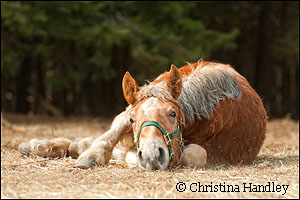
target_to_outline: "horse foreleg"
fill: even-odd
[[[181,164],[188,167],[195,168],[199,168],[203,167],[206,163],[207,154],[205,149],[199,145],[195,144],[188,144],[190,145],[186,145],[182,154],[181,159]]]
[[[72,158],[76,158],[84,151],[88,148],[89,148],[93,141],[93,137],[89,137],[85,138],[77,138],[73,141],[70,140],[66,138],[44,139],[33,139],[28,142],[30,143],[21,143],[18,148],[19,152],[23,154],[24,155],[29,156],[30,154],[35,155],[46,158],[48,157],[53,158],[61,158],[65,156],[71,156]]]
[[[124,111],[117,116],[116,116],[111,126],[110,130],[109,130],[100,136],[96,139],[94,141],[90,147],[79,156],[76,165],[76,167],[81,168],[92,168],[96,165],[104,165],[108,163],[111,157],[111,156],[113,149],[124,133],[126,133],[130,132],[131,126],[131,125],[126,116],[126,111]]]
[[[66,156],[68,153],[68,149],[72,141],[68,139],[64,138],[58,138],[54,139],[44,139],[42,140],[38,139],[34,139],[30,140],[28,144],[24,143],[21,143],[18,148],[20,153],[24,155],[28,156],[31,154],[46,158],[46,157],[55,158],[60,158]]]

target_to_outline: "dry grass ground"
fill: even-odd
[[[273,120],[268,123],[267,132],[267,138],[256,161],[252,165],[244,166],[228,166],[224,165],[214,166],[208,166],[203,169],[189,169],[181,167],[164,171],[156,171],[152,172],[142,171],[135,167],[129,166],[121,162],[110,162],[109,165],[91,170],[85,170],[73,168],[76,160],[69,158],[51,160],[37,157],[23,157],[17,150],[18,143],[27,142],[33,138],[49,138],[64,137],[72,139],[81,136],[96,136],[108,129],[111,121],[98,118],[73,118],[69,119],[45,117],[27,117],[19,115],[8,114],[4,116],[11,124],[4,123],[1,129],[1,198],[299,198],[299,122],[288,119]],[[233,185],[239,188],[239,192],[191,192],[190,184],[198,182],[203,185]],[[244,193],[243,184],[265,185],[272,181],[277,185],[289,185],[285,195],[282,187],[280,192],[249,192],[248,188]],[[187,187],[185,192],[178,192],[175,184],[179,182],[184,182]],[[195,184],[191,188],[194,191],[198,189]]]

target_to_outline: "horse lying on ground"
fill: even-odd
[[[91,138],[78,138],[73,141],[63,138],[59,138],[51,140],[44,140],[32,139],[28,144],[24,143],[19,145],[19,151],[26,155],[33,154],[43,157],[56,157],[71,156],[77,159],[76,167],[83,168],[92,168],[97,165],[106,165],[111,158],[115,159],[124,160],[129,163],[136,163],[140,168],[153,170],[158,169],[163,170],[181,164],[190,167],[203,167],[206,163],[219,164],[249,164],[256,158],[265,138],[267,115],[260,97],[251,87],[245,78],[228,65],[212,62],[200,61],[177,69],[173,64],[170,71],[162,74],[150,83],[140,87],[127,71],[123,78],[122,87],[124,96],[129,105],[126,110],[115,117],[109,130],[95,139]]]

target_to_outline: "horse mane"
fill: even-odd
[[[178,99],[178,103],[184,111],[186,117],[189,122],[193,122],[197,119],[201,120],[203,118],[209,119],[210,114],[218,105],[220,100],[224,99],[224,96],[231,99],[237,98],[240,99],[241,97],[241,92],[237,81],[233,74],[234,70],[231,68],[219,65],[212,67],[199,66],[195,69],[191,67],[192,71],[190,75],[183,78],[183,88],[181,93]]]
[[[191,65],[187,67],[191,67],[191,72],[188,76],[182,76],[183,88],[180,95],[177,100],[177,102],[186,119],[191,123],[195,122],[195,120],[200,120],[204,118],[209,119],[210,114],[215,110],[221,100],[225,97],[232,99],[236,98],[241,99],[241,93],[240,88],[236,79],[234,76],[235,71],[230,67],[222,65],[211,66],[203,65],[199,62],[199,66],[195,68]],[[176,102],[171,95],[168,89],[167,82],[168,81],[164,80],[163,81],[156,83],[151,82],[141,87],[138,93],[138,100],[147,97],[155,97],[164,100],[168,100],[174,102]]]

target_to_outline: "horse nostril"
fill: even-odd
[[[159,147],[159,155],[158,160],[161,165],[163,165],[165,156],[165,153],[162,147]]]
[[[139,160],[143,160],[142,155],[142,151],[138,151],[138,156]]]

